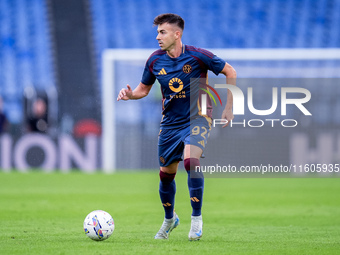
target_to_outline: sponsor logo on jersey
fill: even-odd
[[[183,85],[184,86],[182,81],[178,78],[172,78],[169,82],[169,88],[174,92],[179,92],[183,89]]]

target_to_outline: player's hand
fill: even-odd
[[[131,99],[132,95],[132,90],[130,86],[131,85],[127,85],[127,89],[125,88],[121,89],[118,95],[117,100],[117,101],[122,100],[127,100]]]
[[[228,121],[225,125],[221,126],[224,128],[228,126],[230,122],[230,121],[234,119],[234,117],[233,113],[231,109],[224,109],[223,114],[222,112],[222,117],[220,118],[225,119]]]

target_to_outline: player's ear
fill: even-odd
[[[181,31],[177,30],[175,33],[176,39],[182,38],[181,37]]]

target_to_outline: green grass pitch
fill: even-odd
[[[158,195],[158,172],[148,172],[118,173],[113,175],[76,173],[66,174],[57,173],[47,174],[36,172],[27,174],[13,173],[0,173],[0,254],[150,254],[320,254],[340,254],[340,179],[320,178],[297,178],[293,179],[273,178],[232,178],[206,179],[203,213],[204,227],[201,241],[190,242],[187,237],[190,226],[190,202],[186,184],[186,175],[183,170],[177,176],[176,211],[182,223],[171,233],[169,240],[156,240],[152,239],[163,221],[163,212]],[[109,239],[101,242],[95,242],[86,237],[83,230],[83,221],[89,211],[100,209],[110,212],[115,221],[115,231]]]

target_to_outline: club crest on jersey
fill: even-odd
[[[184,73],[188,74],[191,73],[192,69],[191,65],[187,64],[185,65],[184,65],[182,69]]]
[[[174,92],[180,92],[183,88],[183,82],[178,78],[172,78],[169,82],[169,88]]]

